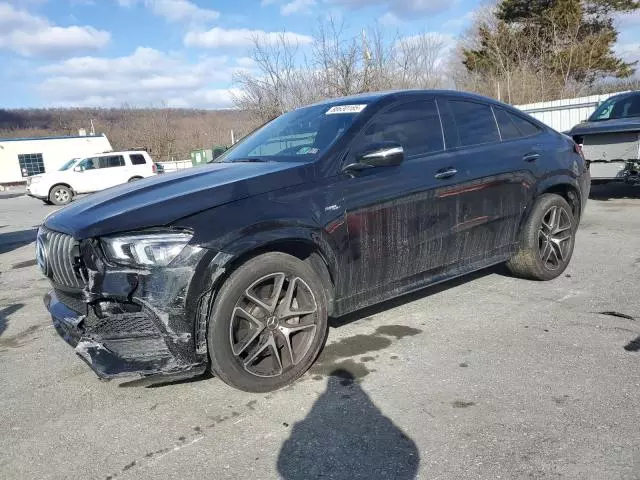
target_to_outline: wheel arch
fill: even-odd
[[[575,219],[579,222],[582,214],[582,200],[580,191],[575,183],[568,181],[562,181],[545,186],[544,190],[541,190],[537,196],[538,197],[543,194],[556,194],[564,198],[571,207]]]
[[[70,189],[73,193],[74,191],[74,190],[72,186],[68,183],[64,182],[56,182],[49,188],[48,195],[51,195],[53,189],[59,186],[63,186]]]
[[[196,351],[200,354],[206,353],[207,349],[206,335],[209,316],[219,290],[224,283],[235,270],[250,259],[262,254],[270,252],[279,252],[291,255],[309,264],[316,273],[324,286],[327,297],[327,311],[330,316],[334,313],[336,284],[338,276],[338,269],[333,248],[320,232],[304,228],[285,229],[266,232],[262,231],[234,242],[229,242],[225,248],[219,248],[219,254],[209,258],[205,273],[200,277],[201,281],[212,281],[206,288],[200,287],[200,298],[196,307],[195,332]]]

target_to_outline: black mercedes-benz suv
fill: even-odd
[[[327,341],[328,319],[436,283],[506,261],[513,274],[536,280],[550,280],[562,274],[572,257],[576,230],[588,196],[590,179],[579,149],[572,140],[511,107],[483,97],[447,91],[400,91],[335,99],[286,113],[245,138],[212,164],[112,188],[75,202],[48,217],[37,236],[37,262],[54,287],[44,300],[58,330],[101,378],[130,374],[192,375],[209,369],[224,381],[246,391],[269,391],[293,382],[311,366]]]

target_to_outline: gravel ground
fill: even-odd
[[[328,345],[317,365],[295,385],[271,394],[252,395],[233,390],[214,378],[151,386],[135,379],[101,382],[55,333],[41,300],[49,285],[33,264],[33,243],[37,226],[52,209],[31,198],[0,196],[0,473],[0,478],[167,479],[442,479],[640,479],[640,243],[640,188],[596,186],[579,232],[573,262],[566,274],[550,284],[511,279],[500,267],[398,299],[333,322]]]

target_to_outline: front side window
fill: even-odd
[[[356,147],[357,153],[363,153],[358,150],[366,150],[368,146],[386,142],[392,142],[400,144],[403,148],[407,158],[442,151],[444,148],[444,144],[439,114],[434,100],[422,100],[398,105],[378,115],[365,129]]]
[[[302,162],[313,160],[324,152],[345,132],[349,129],[357,116],[368,106],[355,102],[347,105],[324,104],[298,109],[285,114],[268,123],[238,143],[215,160],[225,162],[264,161]]]
[[[590,121],[600,121],[625,118],[640,117],[640,94],[619,98],[612,98],[601,104],[588,120]]]
[[[34,153],[30,154],[18,154],[19,165],[21,170],[22,177],[26,177],[39,174],[45,173],[45,170],[42,153]]]
[[[86,158],[82,160],[79,164],[80,169],[84,171],[89,170],[93,170],[99,168],[99,164],[100,160],[99,157],[89,157],[91,158]]]
[[[100,157],[99,168],[105,168],[120,167],[125,165],[124,157],[120,155],[115,155],[111,156]]]
[[[450,111],[456,126],[458,137],[459,146],[469,146],[486,144],[500,141],[498,129],[491,107],[485,104],[461,100],[449,100]],[[450,146],[448,141],[447,146]]]

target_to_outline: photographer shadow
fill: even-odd
[[[319,479],[348,480],[367,479],[407,480],[416,478],[420,459],[418,448],[410,438],[377,408],[359,384],[355,383],[353,375],[345,370],[335,370],[329,378],[326,391],[316,401],[308,415],[300,422],[294,425],[290,436],[282,445],[277,464],[278,471],[285,480],[303,480]]]

